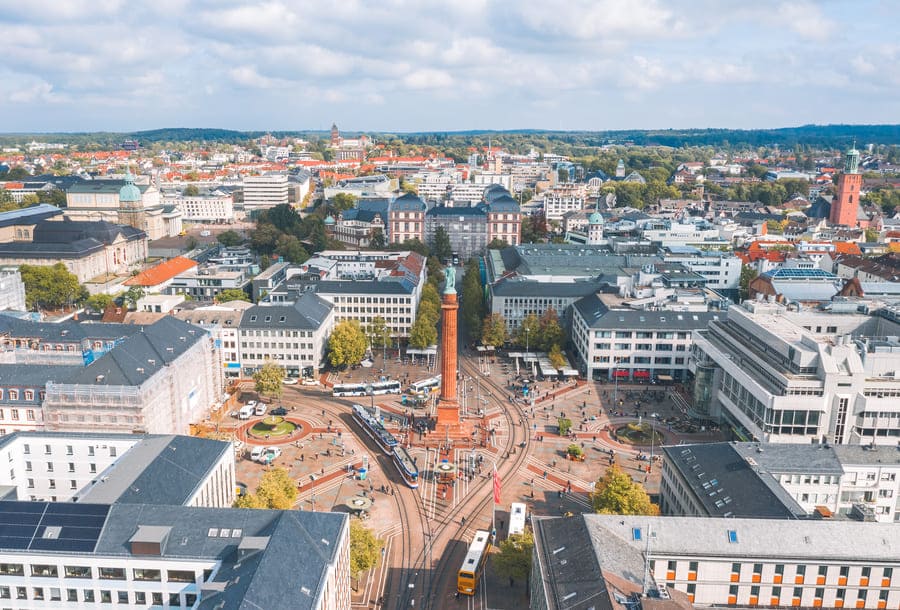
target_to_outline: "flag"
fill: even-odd
[[[494,467],[493,476],[493,498],[494,504],[500,504],[501,500],[500,496],[501,492],[501,481],[499,475],[496,470],[496,467]]]

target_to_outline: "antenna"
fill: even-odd
[[[647,596],[647,585],[649,578],[651,545],[652,533],[652,525],[648,523],[647,530],[647,537],[644,561],[644,572],[642,586],[642,593]]]

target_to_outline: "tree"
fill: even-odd
[[[358,320],[344,320],[336,325],[329,339],[328,346],[328,360],[332,366],[339,367],[358,364],[366,354],[367,340]]]
[[[452,257],[452,245],[448,234],[445,228],[439,225],[435,230],[431,247],[432,253],[441,261],[446,261]]]
[[[539,335],[537,344],[543,351],[551,351],[554,346],[560,347],[564,341],[564,332],[560,324],[556,310],[550,306],[541,317],[539,323]]]
[[[479,263],[476,258],[472,258],[466,265],[460,301],[461,313],[470,337],[474,339],[481,337],[481,324],[486,314],[485,309],[482,284],[481,286]]]
[[[612,465],[603,477],[597,481],[594,491],[591,495],[592,504],[595,512],[602,514],[643,515],[659,515],[659,506],[652,504],[648,495],[642,485],[633,481],[630,476],[623,471],[618,466]]]
[[[528,589],[528,581],[531,571],[531,564],[534,542],[532,533],[528,530],[518,534],[511,534],[499,544],[499,552],[493,556],[493,565],[498,574],[511,580],[511,584],[516,580],[524,580]]]
[[[86,301],[86,306],[92,310],[98,312],[103,312],[114,300],[112,296],[104,293],[100,293],[89,296]]]
[[[240,234],[233,230],[229,230],[221,233],[217,236],[217,241],[225,247],[232,247],[237,246],[244,242],[244,238]]]
[[[359,520],[353,519],[350,523],[350,571],[354,578],[358,579],[360,574],[374,567],[377,563],[382,545],[381,541],[377,539],[372,531],[364,526]]]
[[[506,241],[498,238],[493,238],[487,245],[487,249],[502,249],[507,247],[510,245]]]
[[[222,303],[232,301],[240,301],[251,302],[249,295],[242,289],[229,288],[221,291],[215,298],[215,303]]]
[[[304,263],[309,257],[309,255],[298,238],[293,235],[287,235],[283,234],[277,240],[275,248],[275,252],[283,257],[286,261],[296,264]]]
[[[381,228],[377,227],[373,231],[370,239],[370,247],[377,250],[381,250],[385,248],[386,242],[384,233]]]
[[[267,471],[263,475],[255,493],[244,494],[236,500],[234,507],[239,508],[288,510],[292,508],[296,501],[298,493],[297,486],[285,468],[277,467]]]
[[[19,272],[22,276],[22,282],[25,286],[25,302],[29,309],[38,308],[56,309],[68,304],[73,304],[85,300],[88,296],[87,291],[78,282],[78,278],[65,267],[64,263],[58,263],[49,266],[37,265],[19,265]]]
[[[271,255],[275,249],[277,240],[282,234],[274,225],[265,223],[260,223],[255,230],[252,231],[250,237],[251,248],[261,254],[266,254]]]
[[[40,203],[38,195],[34,193],[29,193],[24,195],[21,203],[22,207],[28,207],[36,205]]]
[[[533,349],[539,340],[540,322],[539,318],[534,314],[528,314],[522,321],[517,330],[515,335],[516,343],[521,346]]]
[[[559,345],[554,344],[551,348],[548,354],[548,358],[554,368],[559,370],[565,367],[567,363],[565,356],[563,354]]]
[[[873,243],[878,242],[879,237],[879,233],[877,229],[870,228],[865,230],[865,241],[868,243]]]
[[[255,383],[255,390],[261,395],[266,395],[274,397],[280,397],[283,392],[283,387],[282,383],[285,377],[284,367],[268,359],[253,375],[253,379]]]
[[[752,266],[744,264],[741,269],[739,281],[739,286],[740,288],[739,293],[741,302],[749,298],[749,285],[758,275],[758,271]]]
[[[484,320],[482,324],[481,341],[483,345],[489,345],[497,347],[501,347],[506,343],[508,335],[504,317],[500,314],[489,314]]]
[[[248,493],[243,494],[237,498],[234,504],[234,508],[255,509],[263,509],[268,508],[258,496],[254,493]]]
[[[145,293],[143,288],[139,286],[131,286],[122,296],[122,297],[127,306],[132,309],[136,309],[138,301],[143,297]]]
[[[331,206],[335,211],[338,214],[344,211],[352,209],[356,206],[357,198],[353,195],[345,193],[337,193],[331,200]]]
[[[188,197],[195,197],[199,195],[199,189],[196,185],[192,184],[188,184],[182,191],[183,196]]]
[[[416,349],[424,349],[437,343],[437,336],[436,321],[431,319],[426,315],[421,315],[421,310],[410,330],[409,345]]]
[[[390,330],[385,319],[380,316],[375,316],[365,328],[366,335],[372,348],[382,350],[391,345],[392,337]]]

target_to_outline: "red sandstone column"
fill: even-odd
[[[457,314],[458,308],[457,295],[445,293],[442,297],[442,330],[441,353],[441,391],[440,398],[442,402],[457,403],[457,391],[456,387],[457,375]]]

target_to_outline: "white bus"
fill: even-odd
[[[519,534],[524,533],[526,521],[526,505],[523,503],[512,503],[510,508],[509,525],[508,535]]]
[[[411,394],[420,394],[439,391],[441,382],[441,375],[439,375],[410,384],[408,391]]]

